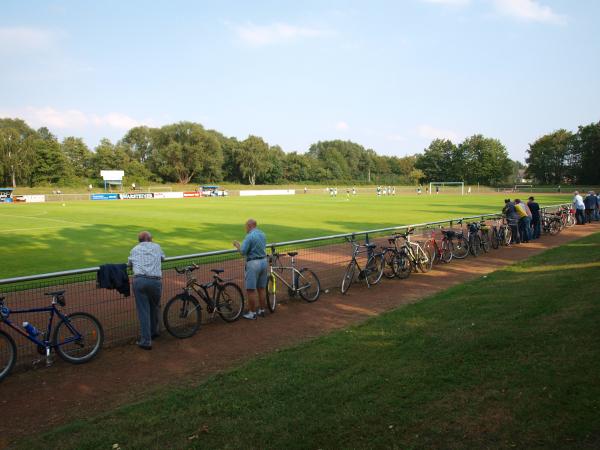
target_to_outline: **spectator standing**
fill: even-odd
[[[136,345],[145,350],[152,350],[152,340],[159,336],[160,328],[160,303],[162,291],[162,278],[161,263],[165,257],[164,253],[159,245],[152,242],[152,235],[147,231],[142,231],[138,236],[139,243],[131,250],[128,260],[128,264],[133,270],[133,287],[141,336]]]
[[[519,232],[519,228],[518,226],[520,217],[515,208],[515,204],[509,199],[505,199],[505,205],[502,211],[506,217],[507,223],[511,230],[511,244],[515,243],[518,244],[520,243]]]
[[[600,221],[600,194],[597,194],[596,197],[596,212],[595,219],[596,221]]]
[[[540,207],[532,195],[528,200],[528,204],[527,204],[532,215],[531,222],[533,234],[532,238],[535,240],[540,238],[541,234],[541,226]]]
[[[518,199],[515,199],[515,209],[519,216],[519,231],[521,242],[528,243],[530,239],[531,220],[530,215],[531,213],[528,214],[528,207]]]
[[[576,220],[577,225],[585,225],[585,205],[581,196],[578,191],[575,191],[572,203],[575,210]]]
[[[585,210],[585,223],[591,223],[592,219],[595,219],[597,203],[597,198],[592,191],[589,191],[584,200]]]
[[[253,219],[248,219],[245,224],[246,236],[241,245],[237,240],[232,243],[246,259],[245,270],[245,285],[247,293],[249,308],[243,317],[250,320],[255,320],[259,316],[264,317],[266,306],[266,290],[268,279],[268,265],[266,251],[266,237],[264,233],[257,228],[257,222]],[[259,305],[257,310],[257,295]]]

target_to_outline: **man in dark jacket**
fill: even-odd
[[[515,204],[509,199],[505,199],[505,205],[502,211],[506,218],[508,224],[511,230],[511,244],[514,243],[520,244],[520,240],[518,226],[520,217],[515,208]]]
[[[595,216],[595,212],[597,205],[597,198],[591,190],[587,195],[584,200],[585,210],[585,223],[590,223]]]
[[[541,232],[540,208],[539,204],[535,201],[533,196],[530,196],[527,204],[532,214],[531,223],[533,231],[533,239],[536,239],[540,238]]]

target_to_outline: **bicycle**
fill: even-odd
[[[399,236],[405,240],[402,246],[411,265],[412,270],[416,271],[418,269],[424,273],[428,272],[430,268],[429,264],[431,257],[426,251],[419,241],[413,242],[410,239],[410,235],[414,233],[414,229],[409,229],[404,233],[400,233]]]
[[[467,222],[467,240],[468,244],[469,252],[472,256],[476,257],[479,255],[481,247],[481,240],[479,234],[479,223],[476,222],[472,223]]]
[[[441,261],[445,263],[449,262],[451,259],[451,252],[448,256],[448,250],[446,250],[446,257],[444,257],[444,242],[446,242],[446,247],[448,247],[448,239],[444,233],[444,230],[442,230],[442,236],[441,245],[438,245],[435,236],[435,230],[432,230],[430,237],[426,241],[424,245],[424,249],[430,257],[429,266],[430,271],[433,267],[433,264],[437,261]]]
[[[490,252],[491,243],[490,232],[490,228],[487,224],[485,220],[481,220],[478,226],[479,230],[480,244],[482,250],[486,253]]]
[[[543,213],[541,218],[542,222],[542,229],[544,233],[552,235],[556,235],[561,231],[562,227],[562,222],[560,216],[552,213]]]
[[[464,231],[461,227],[460,231],[449,230],[446,234],[450,240],[452,244],[452,258],[463,259],[469,254],[470,248],[469,242],[467,238],[464,233]],[[460,220],[456,223],[462,226],[463,221]],[[454,246],[453,239],[456,238],[456,246]],[[449,237],[452,236],[452,238]]]
[[[280,260],[281,254],[275,252],[269,257],[270,265],[270,272],[267,285],[267,304],[268,308],[271,313],[275,312],[277,304],[277,279],[287,286],[289,296],[294,297],[298,294],[303,299],[308,302],[315,302],[320,297],[320,282],[316,274],[311,270],[305,267],[299,270],[295,268],[295,256],[299,253],[295,252],[288,252],[287,256],[291,257],[290,266],[284,266],[280,265]],[[282,276],[285,271],[291,272],[291,283],[288,283]]]
[[[244,296],[240,287],[230,280],[224,280],[219,275],[223,273],[224,269],[210,269],[213,274],[213,280],[207,283],[200,284],[192,274],[200,266],[194,264],[181,268],[174,268],[178,274],[186,274],[186,284],[181,293],[177,294],[166,303],[163,313],[163,320],[165,327],[170,334],[179,339],[189,338],[197,332],[201,324],[202,308],[194,293],[206,304],[207,311],[213,320],[216,312],[226,322],[235,322],[241,315],[244,308]],[[208,292],[212,287],[212,293]]]
[[[357,244],[353,238],[345,238],[353,247],[352,258],[345,271],[341,286],[341,293],[345,294],[354,280],[358,268],[358,278],[366,281],[368,287],[375,285],[381,280],[383,273],[383,257],[382,253],[375,253],[376,244],[367,243],[363,245]],[[357,256],[362,252],[367,252],[368,258],[364,268],[361,268],[357,260]]]
[[[0,324],[4,324],[37,346],[37,350],[40,355],[45,356],[47,366],[52,365],[51,351],[55,351],[64,361],[74,364],[81,364],[89,361],[97,355],[103,345],[104,333],[102,325],[93,315],[83,312],[76,312],[65,315],[59,307],[66,307],[65,290],[45,293],[45,295],[53,297],[50,306],[40,308],[18,309],[9,309],[5,304],[5,297],[0,297]],[[4,379],[13,368],[17,358],[17,348],[14,340],[11,335],[0,329],[0,380]],[[22,327],[9,320],[12,315],[31,313],[41,313],[48,312],[48,320],[46,331],[40,331],[28,322],[24,322]],[[53,323],[56,315],[59,321],[53,330]]]
[[[405,279],[409,277],[411,272],[411,265],[403,248],[398,248],[397,241],[401,237],[396,235],[388,239],[388,243],[393,245],[385,248],[383,252],[383,265],[384,267],[383,274],[386,278],[391,279],[396,277],[400,279]]]

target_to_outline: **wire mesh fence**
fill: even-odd
[[[44,293],[65,289],[66,306],[62,312],[87,312],[99,319],[105,331],[105,348],[133,341],[137,337],[139,328],[133,294],[127,298],[115,290],[99,289],[96,280],[98,267],[0,280],[0,297],[5,297],[5,303],[11,311],[10,319],[18,325],[26,321],[31,323],[39,330],[43,331],[47,328],[48,313],[31,313],[17,314],[15,310],[47,307],[52,299]],[[268,244],[267,254],[277,253],[281,255],[281,262],[288,267],[290,252],[297,252],[295,258],[296,268],[308,268],[318,275],[323,293],[334,290],[338,292],[345,269],[352,256],[352,248],[347,241],[352,239],[362,243],[374,243],[381,247],[388,246],[387,239],[391,234],[413,228],[415,241],[428,238],[440,228],[457,230],[466,226],[468,221],[491,220],[500,217],[494,213],[411,225],[407,225],[285,242]],[[233,281],[243,288],[244,272],[244,261],[236,250],[225,250],[166,258],[163,264],[163,281],[162,306],[185,287],[186,277],[177,273],[174,268],[197,263],[199,267],[194,274],[200,283],[211,281],[213,268],[224,269],[222,278]],[[18,347],[18,366],[27,367],[35,360],[41,358],[35,345],[0,323],[0,328],[14,337]],[[278,301],[290,301],[289,292],[278,290]],[[562,205],[542,207],[543,212],[557,211]],[[291,270],[280,274],[291,285]],[[359,263],[363,265],[367,254],[363,253],[359,258]],[[0,348],[0,360],[3,352],[8,350]],[[203,321],[208,318],[203,309]],[[442,234],[434,234],[439,238]]]

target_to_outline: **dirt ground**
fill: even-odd
[[[241,320],[232,324],[226,324],[219,319],[207,324],[192,338],[180,341],[164,333],[155,343],[152,351],[141,350],[133,345],[105,349],[95,360],[87,364],[75,366],[57,361],[54,366],[12,374],[0,384],[0,449],[8,446],[22,436],[42,431],[78,418],[93,416],[126,403],[138,400],[164,385],[198,383],[215,373],[238,365],[258,355],[284,348],[360,321],[388,310],[411,303],[452,286],[483,275],[551,248],[599,231],[599,224],[572,227],[555,236],[545,236],[533,243],[492,250],[484,256],[438,265],[428,274],[414,274],[406,280],[383,280],[380,284],[369,289],[363,284],[354,284],[345,296],[335,289],[322,296],[316,303],[308,304],[300,300],[290,300],[279,305],[276,313],[255,321]]]

